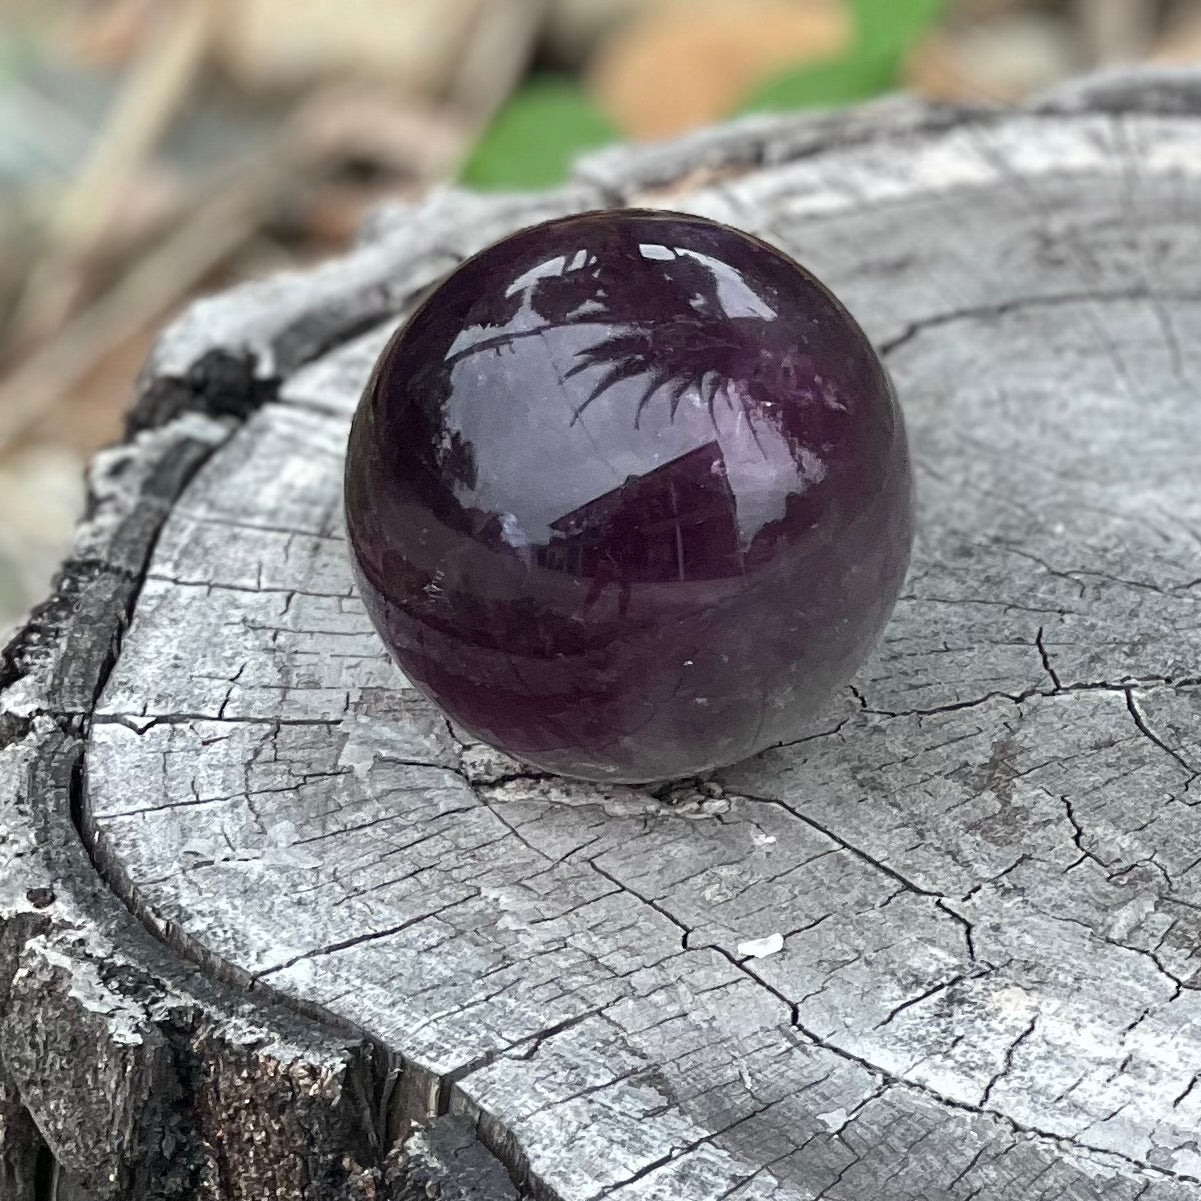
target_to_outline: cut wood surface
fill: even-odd
[[[489,1201],[527,1193],[544,1201],[1200,1201],[1201,1181],[1201,74],[1102,76],[1019,113],[959,112],[894,101],[830,117],[749,119],[664,146],[611,149],[582,162],[570,187],[534,198],[484,198],[453,191],[379,214],[353,253],[314,272],[255,284],[199,304],[164,334],[145,374],[129,441],[95,464],[92,508],[58,590],[0,662],[0,1196],[42,1201],[47,1173],[85,1201],[181,1197],[337,1201],[442,1195]],[[919,485],[919,534],[906,590],[873,659],[801,739],[700,781],[654,790],[567,782],[538,774],[467,738],[406,682],[382,651],[351,584],[340,523],[340,473],[348,421],[375,356],[406,310],[454,263],[506,232],[554,214],[617,204],[656,204],[726,220],[780,245],[826,280],[864,324],[893,374],[909,425]],[[783,949],[755,958],[743,944],[779,934]]]

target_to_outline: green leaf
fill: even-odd
[[[941,16],[947,0],[846,0],[852,11],[856,34],[852,48],[835,59],[800,64],[759,83],[740,107],[740,111],[781,110],[831,106],[865,100],[897,87],[904,53]]]
[[[896,82],[898,63],[896,56],[863,57],[851,54],[839,59],[805,64],[770,77],[759,84],[740,106],[740,111],[788,110],[837,105],[868,99],[890,89]]]
[[[856,28],[856,54],[866,57],[903,54],[922,34],[940,19],[946,6],[946,0],[849,0]]]
[[[533,78],[517,92],[500,111],[472,151],[462,173],[462,182],[478,189],[530,188],[554,184],[563,180],[574,157],[582,151],[615,139],[615,130],[577,85],[563,79]]]

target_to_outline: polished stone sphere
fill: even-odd
[[[625,210],[558,219],[514,234],[462,264],[437,288],[386,346],[358,408],[348,444],[345,501],[353,565],[369,615],[403,672],[464,730],[540,769],[595,780],[648,782],[701,773],[799,736],[806,720],[849,680],[876,643],[900,589],[912,541],[911,477],[903,424],[887,374],[859,326],[826,287],[782,252],[736,229],[682,214]]]

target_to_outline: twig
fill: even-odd
[[[47,230],[45,258],[28,279],[10,329],[11,342],[19,346],[57,326],[74,305],[80,286],[80,263],[95,250],[111,226],[132,177],[153,150],[189,92],[204,57],[211,31],[212,0],[174,0],[164,7],[160,25],[140,55],[91,150],[58,207]]]
[[[194,215],[128,271],[114,288],[68,323],[56,338],[38,348],[0,386],[0,456],[23,436],[61,397],[85,381],[99,359],[157,318],[246,242],[258,227],[277,186],[278,162],[240,179]]]
[[[1096,65],[1135,60],[1142,57],[1149,49],[1154,35],[1153,7],[1144,0],[1075,0],[1076,11],[1092,61]]]
[[[549,7],[548,0],[481,0],[477,6],[476,18],[451,83],[450,100],[466,119],[478,128],[483,128],[509,95],[525,71]]]
[[[174,0],[163,11],[161,26],[140,55],[121,92],[103,130],[63,202],[52,225],[51,236],[55,246],[80,253],[91,249],[106,232],[122,200],[128,181],[154,149],[190,91],[205,54],[210,35],[213,6],[210,0]]]

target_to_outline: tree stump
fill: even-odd
[[[90,512],[56,590],[0,662],[0,1194],[8,1201],[217,1198],[340,1201],[419,1197],[736,1201],[1195,1201],[1201,1197],[1201,125],[1201,74],[1100,77],[1017,113],[955,111],[896,101],[824,118],[753,118],[660,147],[609,150],[582,162],[570,187],[537,198],[482,198],[452,191],[380,214],[353,253],[313,272],[250,285],[196,306],[165,333],[146,371],[126,442],[94,464]],[[402,314],[454,262],[507,231],[554,214],[620,203],[659,205],[722,218],[779,244],[828,281],[863,322],[893,373],[910,427],[919,485],[920,534],[906,591],[875,657],[804,738],[700,781],[656,791],[572,783],[537,775],[462,736],[404,681],[382,652],[350,584],[339,516],[340,468],[348,420],[373,358]],[[755,958],[743,944],[776,933],[784,949]]]

